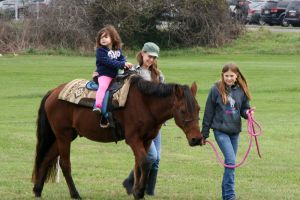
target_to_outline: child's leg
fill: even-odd
[[[99,87],[96,94],[96,107],[101,108],[102,108],[102,104],[104,97],[106,91],[109,85],[112,80],[112,78],[110,77],[105,76],[102,76],[98,77],[98,79]]]

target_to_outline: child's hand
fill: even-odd
[[[256,108],[254,107],[251,108],[246,111],[246,114],[248,114],[248,113],[252,115],[253,115]]]
[[[201,140],[200,144],[201,146],[206,144],[206,138],[204,136]]]
[[[125,69],[129,69],[134,65],[132,63],[126,62],[125,65]]]
[[[95,71],[92,73],[92,78],[93,78],[99,75],[99,73]]]

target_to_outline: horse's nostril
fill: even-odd
[[[191,143],[190,142],[191,146],[199,145],[200,143],[200,139],[194,138],[192,138]]]

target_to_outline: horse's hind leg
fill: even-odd
[[[70,191],[71,198],[77,199],[81,199],[81,198],[75,186],[73,179],[71,175],[71,170],[70,153],[70,149],[72,138],[72,134],[69,134],[69,136],[66,132],[63,136],[64,137],[57,138],[58,140],[58,146],[60,157],[60,165],[64,176]]]
[[[38,168],[38,173],[37,173],[35,178],[34,179],[34,186],[33,191],[36,197],[41,197],[41,195],[43,188],[45,182],[47,178],[47,176],[52,167],[54,167],[53,165],[58,155],[57,142],[53,143],[51,147],[48,151],[39,169]],[[52,175],[54,175],[53,173]]]

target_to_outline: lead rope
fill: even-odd
[[[262,129],[259,123],[256,121],[251,113],[252,110],[253,112],[253,109],[249,109],[247,113],[248,118],[247,122],[248,134],[250,135],[250,139],[249,146],[245,155],[240,163],[233,165],[228,165],[224,163],[224,162],[219,155],[216,148],[213,143],[207,140],[206,139],[206,143],[209,143],[213,149],[220,164],[221,164],[225,167],[230,168],[236,168],[242,165],[246,160],[248,156],[252,146],[252,142],[253,136],[255,139],[257,152],[259,157],[262,158],[259,147],[257,136],[260,136],[262,133]]]

